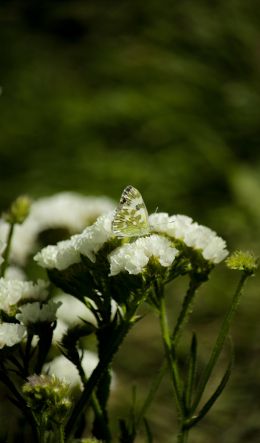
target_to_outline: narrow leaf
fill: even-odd
[[[192,397],[196,371],[197,355],[197,340],[195,332],[192,337],[191,345],[190,350],[189,363],[188,370],[187,381],[185,389],[185,405],[187,409],[188,411],[191,405]]]
[[[233,354],[232,352],[232,356],[226,371],[220,382],[218,386],[212,395],[202,408],[196,417],[192,418],[187,424],[184,428],[189,429],[199,422],[207,413],[221,394],[225,387],[230,377],[233,364]]]
[[[146,433],[147,443],[153,443],[153,438],[151,430],[149,425],[147,419],[144,418],[144,422],[145,428]]]

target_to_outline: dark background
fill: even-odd
[[[166,1],[52,1],[46,2],[1,0],[0,7],[0,208],[4,208],[18,195],[25,192],[35,198],[64,190],[77,191],[87,195],[106,195],[118,199],[123,188],[130,183],[142,192],[149,211],[155,210],[186,214],[214,229],[228,241],[229,249],[246,248],[259,252],[260,208],[260,80],[260,10],[258,1],[228,0]],[[260,442],[259,410],[260,378],[259,359],[259,279],[250,281],[234,325],[233,332],[237,357],[233,376],[227,390],[210,415],[199,427],[190,442]],[[118,372],[123,381],[122,403],[128,391],[130,400],[132,382],[146,380],[158,367],[159,340],[156,320],[148,316],[128,341],[117,360]],[[190,328],[196,328],[201,335],[202,347],[213,339],[238,275],[231,275],[221,265],[212,278],[208,291],[202,290]],[[157,399],[159,403],[150,414],[158,441],[173,441],[173,410],[171,400],[165,401],[170,386],[166,385]]]

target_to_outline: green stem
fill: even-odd
[[[63,425],[60,425],[58,428],[58,438],[57,443],[63,443],[65,442],[64,437],[64,429]]]
[[[181,333],[186,322],[187,322],[188,318],[192,311],[192,305],[197,290],[202,283],[202,281],[199,281],[192,277],[191,278],[189,286],[189,287],[183,301],[182,307],[180,313],[178,317],[177,322],[172,335],[172,344],[176,345],[181,335]]]
[[[76,427],[81,414],[85,411],[91,400],[91,395],[99,380],[106,369],[111,362],[114,355],[118,349],[124,338],[127,334],[133,323],[132,322],[133,317],[138,305],[138,302],[133,305],[132,309],[128,313],[127,317],[118,329],[117,333],[114,340],[109,347],[108,345],[105,353],[103,355],[98,364],[92,373],[88,381],[80,398],[76,404],[68,421],[66,428],[66,435],[67,439],[72,436],[74,431]]]
[[[7,240],[7,245],[5,250],[3,254],[3,258],[4,260],[1,267],[1,277],[4,277],[6,270],[8,266],[9,257],[10,253],[12,237],[13,235],[15,223],[10,223],[9,226],[9,228]]]
[[[212,351],[209,361],[206,367],[198,389],[197,395],[194,402],[192,409],[191,414],[193,414],[197,407],[200,401],[213,369],[216,363],[221,352],[226,338],[230,328],[231,322],[233,318],[239,304],[240,298],[244,284],[249,275],[243,273],[240,279],[232,300],[230,307],[226,314],[224,319],[218,336],[215,344]]]
[[[189,431],[188,429],[181,429],[177,437],[177,443],[187,443],[188,439],[188,435]]]
[[[187,322],[188,318],[191,313],[192,305],[196,292],[198,288],[202,283],[202,281],[199,281],[191,277],[189,287],[183,301],[182,307],[177,320],[176,325],[172,334],[171,339],[172,345],[176,346],[179,339],[185,323]],[[165,357],[156,376],[152,382],[150,389],[136,420],[136,430],[138,429],[148,409],[152,402],[164,376],[165,376],[168,367]]]
[[[108,424],[107,424],[101,407],[95,392],[92,392],[91,396],[91,400],[90,402],[94,412],[96,418],[97,417],[98,418],[99,426],[101,426],[104,431],[104,435],[106,435],[109,439],[110,432],[108,428]],[[84,387],[86,387],[88,380],[83,369],[81,364],[79,363],[77,366],[78,371],[82,382]]]
[[[169,330],[166,312],[165,298],[162,295],[160,298],[160,320],[161,332],[165,350],[166,357],[170,371],[170,374],[172,378],[173,385],[176,403],[177,408],[180,419],[182,420],[184,411],[182,397],[181,381],[180,380],[178,368],[175,354],[175,350],[172,346],[170,333]]]

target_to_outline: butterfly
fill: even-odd
[[[142,197],[140,193],[137,189],[130,185],[128,185],[123,191],[120,200],[118,208],[116,210],[114,218],[112,222],[112,231],[115,236],[120,237],[137,237],[141,236],[146,235],[150,232],[150,227],[148,217],[148,213],[144,202]]]

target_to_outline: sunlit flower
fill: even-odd
[[[88,227],[79,235],[74,237],[73,242],[77,251],[82,254],[89,258],[93,262],[95,262],[95,255],[100,249],[106,241],[110,239],[112,235],[112,231],[111,226],[114,215],[114,211],[112,211],[100,217],[97,220],[92,226]]]
[[[40,266],[50,269],[55,268],[59,270],[65,269],[72,264],[80,261],[80,254],[84,255],[89,258],[93,262],[95,262],[95,255],[103,245],[112,235],[111,224],[113,217],[113,212],[99,217],[97,221],[91,226],[88,227],[80,234],[72,236],[70,240],[59,242],[55,245],[48,246],[40,251],[34,258]]]
[[[155,213],[150,216],[149,220],[153,230],[157,232],[165,233],[166,234],[174,239],[183,241],[185,245],[201,252],[202,256],[207,260],[215,264],[216,264],[223,260],[228,254],[226,247],[226,242],[221,237],[217,236],[216,232],[209,228],[192,221],[192,218],[182,215],[178,215],[170,216],[166,213]]]
[[[21,265],[25,264],[27,259],[30,254],[37,251],[37,240],[40,233],[48,229],[63,228],[67,229],[69,233],[74,234],[79,232],[87,226],[92,224],[100,215],[112,210],[116,204],[110,199],[106,197],[89,197],[71,192],[63,192],[52,196],[38,199],[32,203],[29,215],[23,224],[16,226],[12,240],[11,257],[15,262]],[[9,225],[4,220],[0,220],[0,239],[5,242],[8,234]]]
[[[19,324],[9,323],[4,322],[0,324],[0,349],[1,349],[5,346],[10,347],[20,342],[23,338],[26,332],[26,330],[25,326]]]
[[[166,267],[172,264],[179,251],[171,245],[170,241],[164,237],[157,235],[153,235],[143,238],[138,238],[135,242],[123,245],[117,248],[109,255],[110,269],[110,275],[112,276],[126,270],[130,274],[140,274],[144,268],[148,263],[150,258],[153,257],[158,260],[161,266]]]

